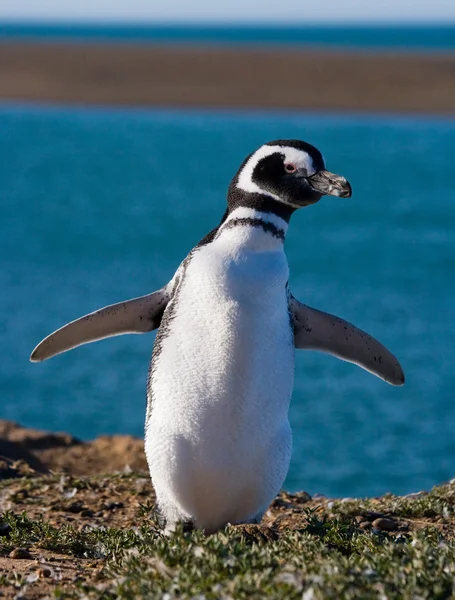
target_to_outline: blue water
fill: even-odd
[[[145,406],[145,383],[154,334],[119,337],[86,346],[41,364],[28,363],[29,353],[41,338],[68,321],[104,305],[144,294],[164,285],[193,244],[218,222],[224,210],[226,187],[245,155],[268,139],[298,137],[316,144],[325,154],[329,168],[350,178],[354,192],[353,199],[324,198],[318,205],[303,209],[293,217],[286,244],[293,294],[306,303],[344,317],[381,339],[401,359],[408,381],[402,389],[392,387],[356,367],[319,353],[298,352],[291,415],[294,437],[293,462],[285,487],[340,496],[372,495],[387,492],[404,493],[427,488],[455,476],[455,367],[455,208],[455,121],[375,117],[247,115],[164,112],[40,109],[0,107],[0,288],[1,394],[0,417],[51,430],[64,430],[86,439],[100,434],[121,432],[142,435]]]
[[[239,25],[197,25],[193,24],[179,25],[144,25],[138,24],[132,25],[30,24],[0,22],[0,39],[55,41],[100,41],[166,43],[173,44],[203,43],[239,44],[296,45],[316,47],[335,47],[373,49],[382,48],[391,49],[437,51],[455,49],[455,23],[432,25],[355,25],[307,26],[295,25],[277,26]]]

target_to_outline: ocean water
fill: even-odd
[[[289,45],[293,46],[330,47],[373,49],[390,49],[436,51],[453,51],[455,47],[455,24],[409,25],[404,24],[388,25],[316,25],[310,26],[294,25],[251,25],[145,24],[119,25],[16,23],[0,22],[0,39],[9,39],[19,41],[69,41],[126,42],[170,44],[186,44],[190,43],[205,44]]]
[[[301,210],[293,217],[286,244],[293,295],[310,305],[344,317],[379,338],[400,358],[407,377],[406,386],[396,389],[356,367],[324,354],[300,351],[297,355],[295,388],[291,409],[295,451],[285,488],[337,496],[357,496],[418,491],[455,476],[455,210],[455,120],[317,115],[246,114],[27,108],[0,106],[0,312],[0,416],[39,428],[68,431],[85,439],[104,433],[129,433],[142,436],[145,407],[145,383],[154,334],[123,336],[88,345],[41,364],[29,364],[28,357],[36,343],[60,325],[102,306],[150,292],[166,283],[188,251],[222,217],[227,185],[246,154],[269,139],[293,137],[310,141],[324,152],[329,169],[347,176],[353,187],[352,199],[323,198],[319,204]]]

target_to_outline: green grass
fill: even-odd
[[[11,527],[9,535],[0,537],[0,555],[6,556],[13,547],[40,548],[87,559],[103,559],[103,570],[89,582],[76,584],[66,590],[55,588],[55,597],[64,598],[114,599],[163,598],[247,599],[276,598],[313,600],[318,599],[444,599],[454,597],[455,549],[453,514],[455,502],[455,484],[447,484],[420,496],[399,498],[390,495],[380,499],[313,504],[308,508],[297,503],[291,511],[295,517],[293,528],[230,527],[210,537],[198,532],[185,533],[181,529],[170,537],[164,536],[150,513],[150,504],[146,501],[138,513],[138,527],[82,527],[78,524],[56,527],[44,520],[28,518],[25,513],[7,512],[0,517]],[[362,530],[354,517],[362,515],[371,521],[377,512],[396,518],[399,523],[398,531],[387,533],[371,527]],[[94,477],[79,484],[97,489]],[[128,485],[129,479],[116,477],[116,484]],[[4,575],[0,585],[8,583]]]

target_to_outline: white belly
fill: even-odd
[[[265,509],[281,487],[288,469],[291,452],[291,434],[288,418],[288,408],[293,385],[294,367],[294,345],[287,305],[286,284],[288,276],[287,262],[283,252],[243,253],[241,257],[226,256],[214,243],[197,250],[190,261],[176,295],[169,305],[162,326],[167,330],[158,334],[159,351],[155,348],[148,393],[151,409],[146,428],[146,453],[159,503],[166,514],[167,506],[176,508],[180,515],[193,520],[197,526],[208,530],[251,518]]]

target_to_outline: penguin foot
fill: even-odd
[[[193,521],[189,520],[184,520],[180,521],[175,521],[173,522],[169,521],[165,521],[163,525],[164,534],[169,537],[173,535],[177,529],[181,529],[182,533],[189,533],[195,530]]]

